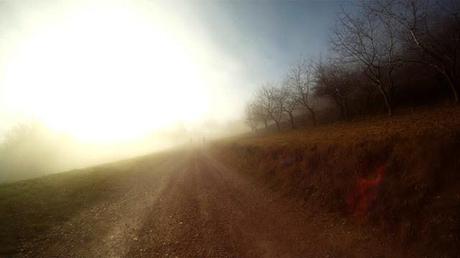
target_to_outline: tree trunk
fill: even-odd
[[[344,108],[345,120],[347,120],[347,122],[350,118],[350,114],[348,104],[348,102],[346,98],[343,100],[344,104]]]
[[[317,124],[317,121],[315,111],[309,106],[307,106],[307,110],[309,111],[310,115],[313,125],[314,126],[318,125]]]
[[[391,99],[389,95],[385,90],[383,86],[384,85],[378,84],[378,88],[384,100],[384,103],[386,111],[389,117],[393,115],[393,109]]]
[[[339,110],[340,114],[340,119],[343,119],[344,121],[345,116],[344,107],[342,102],[339,96],[335,95],[333,95],[333,99],[335,103]]]
[[[389,98],[388,94],[384,93],[383,95],[385,103],[385,108],[386,106],[388,116],[390,116],[390,118],[393,114],[393,110],[390,98]]]
[[[448,84],[453,96],[454,100],[454,102],[458,104],[459,102],[459,95],[457,87],[458,86],[456,82],[455,77],[449,74],[446,75],[446,76]]]
[[[282,131],[281,130],[280,124],[278,120],[274,120],[278,131]]]
[[[342,120],[346,120],[345,117],[345,113],[344,106],[342,104],[338,104],[338,105],[340,112],[340,119]]]
[[[294,117],[292,113],[293,112],[288,112],[289,118],[290,118],[291,128],[294,129],[295,127],[295,122]]]

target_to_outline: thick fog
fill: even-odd
[[[8,0],[0,3],[0,181],[16,180],[125,158],[195,141],[199,138],[211,138],[238,133],[249,129],[243,125],[245,104],[250,100],[260,83],[280,77],[285,72],[286,66],[301,55],[318,57],[328,39],[326,32],[339,5],[334,3],[282,4],[276,1],[249,2],[221,1],[107,1],[103,0],[89,1],[66,0],[22,1]],[[314,21],[316,26],[305,26]]]
[[[48,174],[86,167],[93,165],[125,159],[136,156],[148,154],[183,145],[191,145],[202,144],[214,139],[244,132],[247,130],[244,124],[238,121],[229,122],[221,124],[209,121],[195,128],[186,128],[182,125],[178,125],[153,132],[149,136],[124,141],[100,143],[82,142],[77,140],[71,136],[55,132],[37,122],[33,122],[17,125],[6,134],[0,144],[0,183],[36,177]]]

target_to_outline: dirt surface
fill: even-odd
[[[386,241],[377,238],[373,233],[332,215],[313,213],[299,202],[277,196],[230,167],[225,166],[209,153],[199,148],[170,155],[159,162],[151,162],[147,159],[139,162],[122,175],[110,176],[104,183],[107,194],[103,201],[97,202],[82,210],[72,218],[30,241],[23,244],[19,257],[402,257]]]

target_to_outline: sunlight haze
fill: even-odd
[[[231,110],[235,110],[235,100],[220,87],[222,77],[226,75],[211,66],[213,55],[211,46],[189,33],[178,18],[170,15],[164,15],[160,5],[141,1],[135,3],[103,1],[95,2],[90,1],[46,6],[36,9],[24,8],[22,29],[11,36],[16,42],[7,49],[9,60],[3,64],[2,88],[5,108],[8,112],[41,121],[53,129],[70,134],[82,140],[117,140],[141,136],[154,130],[178,123],[193,124],[205,119],[232,119]]]
[[[24,178],[126,158],[180,145],[201,143],[206,140],[249,132],[244,117],[245,105],[254,95],[259,86],[268,81],[279,81],[290,65],[300,57],[318,57],[327,49],[328,33],[341,2],[327,1],[284,2],[280,1],[235,1],[181,0],[165,1],[143,0],[128,1],[120,0],[62,0],[6,0],[0,2],[0,171],[0,181]]]
[[[0,257],[363,257],[459,257],[460,249],[460,0],[0,0]]]

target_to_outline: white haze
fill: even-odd
[[[175,5],[167,2],[141,1],[101,1],[1,1],[0,36],[0,135],[1,142],[0,181],[20,179],[137,155],[189,142],[194,139],[229,134],[229,121],[237,121],[241,115],[242,105],[249,94],[231,86],[235,83],[245,84],[237,79],[234,73],[241,69],[241,64],[218,51],[193,19],[175,15]],[[22,132],[16,127],[21,124],[30,129],[32,135]],[[24,139],[11,140],[12,135],[19,139],[18,132],[24,134]],[[235,126],[240,128],[240,121]]]

